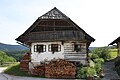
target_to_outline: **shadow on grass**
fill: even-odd
[[[18,76],[31,77],[35,77],[46,78],[43,76],[36,76],[32,75],[28,72],[22,71],[20,69],[20,63],[16,63],[18,64],[15,64],[11,66],[10,66],[3,72],[10,75]]]
[[[27,72],[21,71],[20,68],[20,64],[18,63],[19,64],[15,64],[13,65],[8,67],[4,72],[4,73],[16,76],[33,76],[27,73],[29,72]]]

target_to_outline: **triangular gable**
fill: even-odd
[[[46,13],[40,17],[38,18],[43,19],[67,19],[68,17],[55,7],[54,8]]]

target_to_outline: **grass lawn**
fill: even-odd
[[[117,49],[109,49],[109,55],[108,53],[109,59],[107,60],[110,60],[115,59],[118,55]]]
[[[44,78],[44,76],[36,76],[32,75],[27,72],[23,71],[20,70],[20,63],[16,63],[18,64],[15,64],[11,66],[8,67],[4,72],[4,73],[16,76],[23,76],[26,77],[24,76],[29,77],[39,77]]]
[[[28,74],[28,72],[20,71],[19,67],[20,69],[20,64],[18,63],[16,64],[15,64],[11,66],[8,67],[4,72],[4,73],[17,76],[30,76],[32,75]]]

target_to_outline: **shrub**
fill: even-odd
[[[77,71],[77,73],[76,77],[82,79],[86,79],[88,76],[93,77],[94,77],[95,74],[96,76],[96,72],[95,68],[91,67],[83,67]]]
[[[106,47],[100,47],[102,48],[97,48],[91,51],[91,52],[93,55],[92,54],[92,59],[99,58],[103,58],[105,61],[107,59],[107,55],[109,52],[108,48]]]
[[[84,67],[80,68],[78,71],[77,69],[77,73],[76,77],[82,79],[88,78],[87,77],[87,67]]]
[[[89,60],[89,65],[90,67],[94,67],[95,65],[95,63],[91,60]]]
[[[92,59],[94,59],[99,58],[98,54],[92,53],[90,57]]]
[[[87,69],[87,78],[89,76],[90,77],[94,77],[95,74],[96,76],[96,72],[95,68],[89,67]]]
[[[96,73],[100,74],[99,73],[102,68],[101,64],[97,63],[96,62],[95,66]]]
[[[102,58],[98,58],[94,59],[95,64],[96,63],[103,64],[104,63],[104,59]]]

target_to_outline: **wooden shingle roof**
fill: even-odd
[[[25,44],[34,42],[49,41],[67,41],[65,40],[69,41],[71,40],[82,41],[86,41],[91,42],[96,40],[88,34],[81,28],[76,24],[68,17],[55,7],[56,8],[54,8],[38,18],[25,32],[16,39],[17,41]]]

